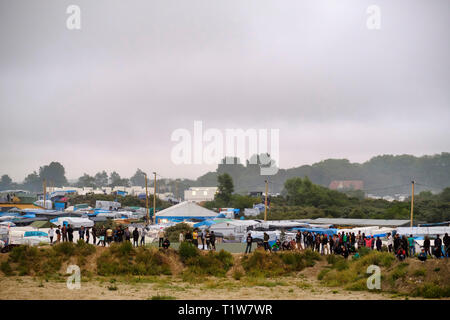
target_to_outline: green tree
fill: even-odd
[[[77,187],[96,187],[96,183],[95,178],[85,173],[84,174],[84,175],[79,178],[76,184]]]
[[[110,176],[110,187],[123,186],[128,187],[129,185],[129,180],[125,178],[122,179],[118,173],[114,171],[113,171]]]
[[[233,181],[230,175],[226,173],[223,174],[218,176],[218,191],[216,195],[215,196],[215,200],[218,200],[222,202],[227,206],[229,205],[232,197],[232,194],[234,191]]]
[[[138,168],[136,172],[130,179],[130,181],[133,186],[139,186],[144,187],[145,185],[145,172]]]
[[[23,185],[25,189],[32,191],[37,191],[42,190],[42,180],[36,172],[37,171],[35,171],[28,175],[27,175],[24,181]]]
[[[11,188],[12,184],[12,180],[6,173],[4,176],[3,174],[0,180],[0,190],[6,190]]]
[[[67,185],[67,180],[65,176],[65,168],[58,162],[52,162],[48,165],[46,165],[42,167],[40,167],[39,172],[39,176],[42,180],[45,179],[53,185],[57,187],[63,187],[61,186]]]
[[[103,170],[104,171],[96,173],[94,177],[95,179],[95,185],[98,187],[103,187],[108,186],[108,176],[107,172]]]

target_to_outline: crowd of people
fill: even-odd
[[[136,227],[131,231],[129,227],[117,226],[115,228],[102,226],[103,227],[87,227],[81,226],[79,230],[78,229],[79,238],[89,244],[92,240],[92,244],[100,246],[106,246],[112,243],[120,243],[126,241],[132,242],[134,247],[145,246],[145,238],[148,234],[146,227],[138,228]],[[52,226],[48,232],[50,244],[64,242],[73,242],[75,231],[71,225],[64,225],[62,227],[58,226],[55,230]],[[170,242],[164,233],[159,232],[159,237],[160,235],[159,247],[167,248],[170,246]]]
[[[216,250],[216,236],[213,231],[205,230],[200,230],[196,228],[191,232],[189,231],[181,232],[179,235],[179,241],[180,243],[185,241],[192,244],[197,247],[201,246],[201,250]]]
[[[383,243],[380,237],[376,237],[359,232],[342,232],[331,235],[298,230],[294,239],[282,241],[278,238],[271,246],[269,242],[270,236],[264,231],[262,243],[258,241],[258,246],[262,246],[267,251],[301,250],[310,249],[324,255],[334,254],[341,255],[346,258],[352,254],[357,254],[358,249],[363,247],[379,251],[385,250],[396,255],[399,260],[403,260],[408,257],[414,257],[416,253],[416,243],[412,234],[408,237],[397,234],[393,235],[388,233],[386,237],[387,245],[383,249]],[[114,227],[82,227],[78,230],[79,238],[90,244],[108,246],[112,243],[119,243],[125,241],[132,241],[134,247],[145,246],[145,238],[149,232],[145,227],[139,228],[135,227],[132,231],[126,226],[118,226]],[[216,250],[216,236],[213,231],[195,229],[191,231],[187,231],[179,233],[179,242],[188,242],[204,250]],[[450,256],[450,238],[447,233],[442,239],[437,235],[433,242],[433,250],[431,250],[431,241],[427,235],[424,240],[423,246],[417,256],[421,261],[425,261],[430,255],[437,258]],[[73,242],[75,231],[71,225],[65,225],[55,228],[51,227],[48,233],[51,244],[63,242]],[[162,228],[158,233],[159,247],[166,249],[170,247],[170,241]],[[245,253],[251,253],[252,245],[256,241],[249,232],[246,238],[246,245]]]
[[[412,234],[408,237],[397,234],[393,235],[390,233],[387,234],[387,245],[384,250],[383,243],[380,237],[376,237],[359,232],[356,234],[352,232],[342,232],[332,235],[303,231],[305,232],[297,231],[295,239],[282,241],[278,239],[271,245],[269,245],[269,235],[265,232],[263,236],[263,241],[262,245],[264,249],[270,251],[311,249],[323,255],[334,254],[341,255],[346,258],[351,254],[357,254],[358,248],[366,247],[371,250],[375,250],[380,251],[385,250],[396,255],[399,260],[403,260],[407,257],[414,257],[416,253],[415,246],[416,248],[415,240]],[[434,239],[433,254],[431,251],[431,241],[427,235],[425,238],[423,248],[417,257],[423,261],[429,256],[433,255],[437,258],[450,256],[450,238],[446,232],[442,240],[439,235]],[[254,240],[250,232],[246,238],[246,245],[245,253],[251,253],[252,245]]]

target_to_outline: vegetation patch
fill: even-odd
[[[321,256],[316,252],[308,250],[301,252],[281,252],[274,254],[259,250],[255,250],[252,254],[244,256],[241,263],[247,275],[255,277],[267,277],[282,276],[301,271],[307,267],[311,267],[315,265],[316,261],[320,260]]]
[[[327,258],[329,265],[321,270],[318,275],[318,278],[324,285],[332,287],[343,287],[348,290],[363,291],[375,291],[367,288],[367,278],[373,274],[367,272],[367,268],[371,265],[379,266],[381,271],[381,286],[380,290],[405,296],[411,295],[429,298],[435,298],[448,297],[450,293],[450,280],[448,276],[448,266],[442,261],[430,260],[423,264],[417,260],[413,259],[409,259],[403,262],[398,261],[393,254],[385,252],[372,251],[363,254],[359,259],[354,260],[336,256]],[[428,272],[436,269],[440,270],[437,272]],[[420,265],[420,269],[416,267]],[[439,264],[439,267],[434,264]]]
[[[181,259],[187,267],[186,273],[190,274],[205,275],[220,277],[224,277],[233,265],[233,259],[232,254],[223,250],[218,252],[210,251],[206,254],[202,253],[190,243],[183,243],[180,247],[180,257]]]
[[[102,276],[121,275],[138,275],[142,276],[149,275],[170,275],[171,273],[170,266],[164,254],[156,248],[140,247],[136,249],[132,247],[131,242],[124,242],[120,244],[112,244],[108,251],[105,251],[97,260],[97,273]]]

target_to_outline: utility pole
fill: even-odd
[[[268,195],[268,180],[265,180],[265,206],[264,221],[267,221],[267,211]]]
[[[176,192],[175,190],[175,196],[178,201],[178,180],[176,180],[175,183],[175,188]]]
[[[155,224],[154,223],[156,219],[156,172],[153,172],[154,176],[154,189],[153,206],[153,218],[152,222],[154,222],[151,224]]]
[[[148,201],[149,200],[148,197],[148,192],[147,179],[148,181],[146,173],[144,173],[145,177],[145,182],[146,198],[146,203],[147,219],[147,225],[149,224],[150,220],[150,215]]]
[[[44,177],[43,184],[43,197],[44,195],[43,206],[45,210],[46,208],[46,180]]]
[[[410,226],[412,229],[413,225],[413,219],[414,203],[414,187],[415,181],[411,181],[412,185],[411,203],[411,219]]]

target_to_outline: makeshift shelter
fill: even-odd
[[[329,236],[332,236],[338,232],[338,229],[334,229],[330,228],[331,229],[317,228],[292,228],[291,230],[299,231],[304,232],[304,231],[317,234],[325,234]]]
[[[194,219],[198,219],[199,221],[207,219],[214,219],[217,215],[217,213],[211,210],[205,208],[193,202],[185,201],[170,207],[166,209],[160,211],[156,213],[155,222],[158,223],[162,220],[163,221],[182,221]]]
[[[450,227],[401,227],[396,229],[396,232],[400,235],[406,235],[421,236],[428,235],[432,236],[437,235],[443,235],[446,233],[450,233]]]
[[[229,219],[229,220],[216,223],[210,226],[209,230],[211,231],[222,233],[226,237],[233,236],[237,238],[243,237],[246,233],[248,228],[256,225],[260,222],[253,220],[239,220]]]
[[[50,220],[53,224],[62,226],[62,225],[66,224],[70,225],[74,228],[80,228],[81,226],[88,227],[93,227],[95,222],[87,218],[71,217],[60,217],[55,219]]]

